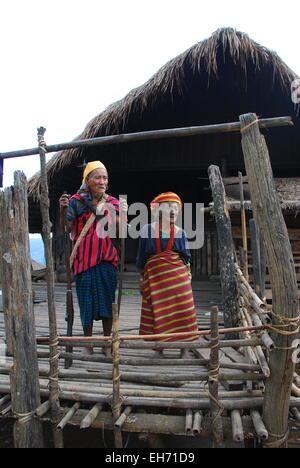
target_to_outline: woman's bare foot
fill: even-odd
[[[189,349],[185,348],[181,350],[181,356],[180,354],[181,359],[190,359]]]
[[[102,350],[103,354],[107,357],[112,358],[112,353],[110,348],[108,347],[103,347]]]
[[[94,353],[94,351],[93,346],[88,346],[83,349],[83,354],[86,355],[93,355]]]
[[[162,349],[160,350],[154,350],[154,352],[151,356],[152,359],[159,359],[164,358],[163,350]]]

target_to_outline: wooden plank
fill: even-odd
[[[41,423],[32,416],[40,403],[38,372],[38,362],[35,335],[31,278],[31,266],[29,248],[27,189],[27,183],[24,173],[16,172],[14,176],[14,187],[7,188],[4,192],[0,192],[0,211],[2,215],[2,230],[10,235],[1,238],[0,255],[3,259],[2,265],[4,278],[9,278],[8,282],[3,283],[4,304],[7,308],[7,313],[10,318],[9,322],[13,332],[10,336],[14,359],[11,371],[11,385],[12,409],[17,418],[14,427],[14,444],[16,448],[43,448],[43,435]]]

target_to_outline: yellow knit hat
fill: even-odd
[[[106,168],[102,162],[98,161],[92,161],[87,164],[84,170],[82,184],[82,186],[85,182],[87,177],[90,173],[96,169],[101,168],[105,169],[106,171]]]

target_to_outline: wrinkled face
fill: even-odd
[[[99,196],[104,194],[107,188],[108,184],[108,175],[106,169],[102,168],[98,168],[91,172],[88,176],[86,180],[86,184],[88,188],[92,195],[99,195]]]
[[[180,206],[178,203],[174,202],[164,202],[159,205],[159,207],[158,212],[161,213],[162,217],[163,220],[167,221],[171,220],[175,222],[177,218],[180,211]]]

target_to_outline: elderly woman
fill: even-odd
[[[107,226],[112,227],[114,220],[118,225],[120,204],[117,199],[106,194],[108,183],[108,174],[104,165],[99,160],[88,163],[84,171],[82,185],[79,191],[71,197],[64,195],[60,198],[61,222],[64,222],[62,214],[67,207],[67,223],[68,231],[72,233],[72,239],[76,247],[72,254],[74,275],[82,325],[85,337],[92,335],[94,321],[102,320],[104,336],[110,336],[112,327],[112,304],[115,300],[115,292],[117,284],[117,276],[118,254],[116,248],[107,232]],[[108,348],[102,348],[105,354],[110,355]],[[128,206],[123,204],[122,209],[126,210]],[[87,351],[92,354],[92,346]],[[92,224],[87,230],[88,222]],[[87,232],[83,234],[84,227]],[[92,220],[88,220],[93,216]]]
[[[142,229],[139,241],[139,246],[136,264],[141,273],[141,280],[142,306],[140,328],[140,335],[163,334],[168,334],[184,332],[198,332],[191,282],[189,264],[191,255],[188,246],[186,233],[175,225],[182,203],[178,195],[172,192],[167,192],[159,195],[152,201],[151,206],[155,221]],[[198,336],[190,335],[177,337],[168,337],[159,341],[194,341]],[[163,350],[156,346],[155,357],[163,356]],[[181,358],[189,357],[188,349],[182,349]]]

